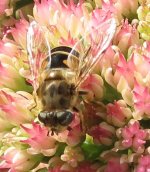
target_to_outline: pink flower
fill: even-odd
[[[107,68],[111,67],[114,71],[116,67],[116,63],[117,64],[119,58],[116,58],[115,56],[118,51],[117,52],[115,50],[115,48],[118,50],[119,49],[116,47],[114,48],[112,47],[114,46],[109,46],[104,54],[104,55],[99,63],[100,63],[100,70],[102,70],[103,68]]]
[[[57,148],[56,141],[53,137],[48,134],[48,129],[44,127],[43,128],[40,124],[32,123],[33,124],[29,126],[29,127],[25,125],[22,125],[22,128],[29,134],[29,138],[25,139],[27,140],[23,140],[21,141],[28,144],[32,147],[30,149],[29,147],[29,152],[33,154],[37,154],[41,153],[45,155],[46,156],[51,156],[55,154]]]
[[[97,64],[96,69],[96,70],[94,68],[94,73],[95,71],[98,73],[100,71],[108,84],[115,88],[116,88],[116,87],[118,83],[118,77],[114,77],[114,74],[116,70],[116,67],[118,63],[120,56],[119,58],[118,47],[113,46],[109,46],[103,56],[99,63]]]
[[[13,37],[16,42],[17,43],[24,49],[26,49],[26,35],[29,24],[28,21],[27,21],[23,18],[21,19],[16,21],[15,23],[15,27],[11,29],[11,33]]]
[[[105,172],[129,172],[128,165],[126,163],[122,163],[121,164],[120,159],[116,158],[111,158],[113,159],[109,160],[106,168],[104,171]]]
[[[122,139],[122,144],[124,148],[131,148],[129,147],[133,148],[134,151],[140,151],[144,149],[144,145],[146,142],[147,132],[145,130],[141,129],[140,128],[140,124],[137,122],[133,122],[135,123],[131,123],[127,126],[125,126],[122,130],[122,135],[123,141]]]
[[[24,90],[31,91],[31,87],[30,86],[26,84],[25,79],[20,76],[19,71],[17,71],[15,67],[12,66],[12,64],[2,63],[0,61],[0,76],[1,74],[0,86],[4,88],[5,87],[9,88],[15,90],[13,91]],[[3,61],[5,61],[4,58]]]
[[[119,82],[120,78],[123,77],[124,77],[124,78],[128,84],[128,86],[130,86],[132,88],[134,84],[134,75],[135,67],[134,62],[132,57],[128,62],[123,55],[124,54],[119,53],[118,56],[119,56],[119,60],[117,65],[116,66],[116,71],[114,75],[115,80],[118,82]]]
[[[145,115],[144,114],[149,116],[150,114],[150,95],[149,88],[141,85],[137,82],[135,81],[133,93],[134,97],[134,103],[135,111],[140,114],[141,118],[143,116],[141,115]]]
[[[4,12],[7,12],[7,10],[9,7],[10,0],[4,0],[0,2],[0,16],[6,13]]]
[[[71,146],[72,144],[72,146],[75,145],[76,145],[81,142],[82,138],[84,137],[84,133],[81,132],[84,132],[82,128],[81,129],[81,124],[79,123],[76,125],[72,126],[72,129],[68,132],[67,136],[66,143]]]
[[[128,20],[124,20],[126,21],[122,22],[122,24],[118,29],[114,38],[114,44],[118,46],[123,54],[126,55],[127,55],[128,51],[128,49],[131,45],[132,46],[136,44],[139,45],[140,43],[139,34],[137,30],[135,25],[132,26],[131,24],[128,24]]]
[[[72,1],[68,1],[67,0],[68,4],[65,4],[64,1],[44,0],[40,2],[37,0],[35,0],[34,15],[35,19],[42,25],[56,26],[56,31],[54,39],[56,39],[56,34],[57,36],[57,38],[67,38],[69,32],[74,37],[75,37],[81,33],[82,31],[83,33],[83,21],[77,20],[80,18],[85,14],[83,14],[84,6],[83,8],[83,3],[81,2],[77,5]],[[49,17],[45,17],[45,19],[42,18],[43,14]],[[56,25],[59,23],[59,26]],[[63,19],[65,18],[66,20]]]
[[[102,8],[96,8],[96,9],[92,11],[91,23],[90,24],[94,27],[95,27],[99,24],[105,21],[106,21],[111,18],[114,14],[116,10],[112,2],[113,1],[106,1],[108,2],[103,1],[102,4]]]
[[[141,156],[141,159],[140,157],[139,162],[135,172],[148,172],[150,169],[150,155],[144,155],[146,156]]]
[[[103,81],[101,77],[99,75],[95,74],[90,74],[83,82],[80,87],[81,90],[84,90],[88,92],[88,95],[84,97],[88,100],[89,101],[96,99],[101,99],[103,96]]]
[[[128,107],[127,109],[127,106],[124,101],[118,101],[116,102],[115,100],[114,104],[108,104],[107,107],[107,111],[108,115],[107,116],[107,120],[116,126],[123,126],[126,122],[131,116],[131,111]]]
[[[6,39],[2,39],[4,40],[0,40],[0,53],[11,57],[16,57],[17,54],[19,50],[19,47],[18,46],[14,44],[14,42],[9,41]]]
[[[19,78],[18,72],[14,69],[16,68],[14,68],[8,64],[4,64],[0,63],[0,72],[1,78],[0,85],[7,86],[8,89],[9,87],[13,89],[17,89],[15,88],[19,85],[14,81],[15,77],[16,79]]]
[[[24,150],[16,149],[15,147],[11,147],[7,149],[2,157],[1,156],[2,161],[0,163],[0,171],[5,169],[10,172],[15,172],[24,171],[26,168],[26,171],[28,171],[32,169],[41,159],[41,156],[39,155],[34,155],[34,156],[27,153],[26,150]]]
[[[26,101],[28,100],[26,98],[16,94],[16,93],[11,92],[2,90],[0,92],[0,103],[1,115],[2,119],[4,119],[8,122],[16,126],[17,125],[19,125],[23,123],[29,122],[34,119],[30,112],[27,108],[31,107],[30,106],[30,101]]]
[[[70,45],[70,47],[73,47],[77,41],[77,39],[72,37],[71,36],[70,32],[69,31],[68,36],[67,38],[61,38],[59,42],[60,44],[61,45],[65,45],[63,46],[67,45]]]
[[[150,57],[149,59],[150,53],[150,42],[144,42],[142,46],[136,46],[132,47],[133,55],[133,59],[136,69],[136,76],[135,74],[136,79],[138,82],[143,84],[144,85],[148,86],[149,84],[149,75],[150,61]]]
[[[133,3],[128,0],[38,0],[31,1],[31,6],[34,2],[33,14],[27,16],[26,12],[12,11],[11,7],[12,3],[16,9],[20,0],[4,0],[4,2],[0,2],[0,24],[2,39],[0,42],[0,136],[0,153],[1,157],[0,162],[0,171],[19,172],[26,171],[73,172],[129,172],[133,165],[133,171],[140,172],[150,170],[150,162],[149,152],[149,143],[150,131],[147,125],[150,113],[150,41],[145,42],[141,47],[142,38],[148,38],[147,29],[141,32],[141,37],[139,37],[139,30],[137,30],[136,21],[143,30],[142,24],[149,19],[147,10],[149,7],[147,2],[143,0],[135,0]],[[34,94],[41,83],[45,72],[43,72],[43,61],[50,55],[48,50],[62,45],[72,47],[82,56],[90,46],[91,57],[97,57],[98,49],[103,50],[102,47],[107,48],[94,68],[89,71],[86,76],[77,86],[78,91],[87,91],[71,109],[79,108],[79,112],[74,112],[74,118],[69,126],[60,127],[60,131],[51,136],[51,128],[46,126],[38,121],[37,114],[41,109],[39,100],[36,100],[36,95]],[[141,6],[148,5],[141,13],[140,9],[136,12],[138,5],[138,1]],[[31,44],[32,52],[27,52],[27,38]],[[21,19],[16,18],[14,19],[11,12],[15,15],[19,13]],[[28,53],[33,57],[29,64]],[[71,65],[69,60],[65,61],[70,69]],[[108,29],[112,34],[107,37]],[[35,38],[34,44],[30,38]],[[27,30],[31,35],[27,37]],[[91,61],[87,60],[90,67]],[[97,4],[103,5],[99,8]],[[122,17],[124,21],[120,23]],[[99,33],[103,34],[99,38]],[[81,61],[79,66],[83,66]],[[72,66],[76,66],[75,62]],[[31,76],[34,72],[35,76]],[[84,65],[81,71],[84,70]]]
[[[136,70],[138,73],[137,77],[136,75],[137,80],[141,81],[141,77],[144,81],[148,75],[149,73],[150,63],[149,54],[146,55],[146,54],[143,55],[141,52],[141,54],[137,51],[141,51],[141,48],[136,48],[132,57],[133,57],[134,63],[136,67]],[[146,52],[146,50],[144,51],[143,49],[143,53],[147,53]]]
[[[43,25],[47,25],[49,24],[49,20],[50,10],[49,11],[50,5],[50,1],[44,0],[43,0],[40,2],[39,0],[35,0],[35,5],[33,11],[35,19],[41,24]],[[43,18],[44,17],[41,17],[44,15],[44,16],[48,16]]]
[[[104,122],[101,123],[101,124],[94,126],[89,130],[89,135],[91,135],[92,136],[95,143],[98,144],[111,145],[113,141],[113,139],[112,139],[115,133],[115,129],[111,126]]]
[[[61,0],[61,1],[48,0],[48,1],[44,0],[39,2],[39,1],[35,0],[34,15],[36,20],[42,25],[44,25],[49,26],[50,30],[55,33],[51,33],[51,41],[56,45],[60,44],[61,41],[58,40],[67,40],[70,34],[74,40],[75,38],[79,39],[80,35],[84,35],[85,31],[87,30],[91,32],[91,35],[95,34],[93,31],[94,27],[95,28],[100,24],[112,18],[112,10],[108,10],[111,9],[112,4],[104,10],[98,9],[98,8],[91,12],[91,14],[89,13],[82,0],[77,2],[77,4],[72,1],[65,1]],[[104,23],[106,24],[103,26],[104,30],[108,28],[108,24]],[[48,17],[43,20],[43,14]],[[55,32],[53,29],[50,28],[55,28]],[[65,18],[66,20],[63,19]]]

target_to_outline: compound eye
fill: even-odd
[[[59,112],[59,114],[57,116],[58,121],[60,125],[65,126],[69,125],[72,121],[73,120],[73,116],[72,112],[68,111],[63,111],[65,112]]]
[[[38,117],[39,121],[43,123],[44,125],[49,126],[56,126],[57,124],[57,117],[55,112],[40,112],[38,115]]]
[[[38,115],[38,118],[40,122],[45,123],[47,116],[48,115],[44,112],[40,112]]]

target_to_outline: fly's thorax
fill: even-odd
[[[57,68],[53,69],[47,69],[43,71],[42,75],[42,79],[43,81],[52,80],[66,80],[71,83],[74,83],[75,81],[75,74],[76,76],[75,72],[74,72],[68,68]]]
[[[37,93],[39,98],[41,101],[43,106],[43,110],[52,111],[52,110],[56,110],[71,109],[75,104],[78,97],[77,93],[74,87],[73,80],[74,80],[74,76],[72,72],[68,70],[64,70],[62,68],[60,69],[49,70],[51,71],[47,72],[47,75],[43,81],[43,82],[39,88]]]

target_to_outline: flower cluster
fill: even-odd
[[[95,0],[30,0],[26,1],[18,0],[5,0],[0,3],[0,114],[0,171],[9,172],[87,172],[150,172],[150,67],[150,0],[111,0],[107,1]],[[87,57],[83,56],[79,61],[80,72],[79,77],[86,71],[85,78],[80,78],[79,85],[82,94],[73,109],[73,119],[67,128],[63,128],[58,133],[52,130],[51,126],[46,126],[39,121],[38,115],[41,110],[41,105],[35,92],[34,82],[40,80],[34,80],[32,74],[36,71],[36,67],[42,69],[41,56],[34,57],[34,69],[31,69],[32,63],[30,60],[27,42],[27,33],[34,20],[38,26],[49,32],[44,32],[47,41],[51,48],[62,46],[74,47],[82,54],[85,48]],[[97,56],[99,60],[87,71],[84,69],[89,67]],[[75,62],[71,66],[67,60],[69,68],[73,69],[77,67]],[[90,48],[86,49],[86,47],[91,40]],[[36,43],[41,45],[38,39],[38,31]],[[84,42],[85,47],[81,47],[80,42]],[[110,38],[107,32],[108,30],[112,33]],[[89,34],[81,40],[87,32]],[[44,47],[40,46],[39,52]],[[109,29],[115,27],[115,31]],[[68,59],[73,60],[69,55]],[[110,24],[110,21],[116,21]]]

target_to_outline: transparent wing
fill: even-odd
[[[76,88],[85,80],[88,75],[88,74],[93,68],[100,60],[106,49],[107,49],[111,42],[116,30],[116,20],[113,18],[111,18],[106,21],[101,23],[96,27],[92,27],[86,31],[84,35],[82,37],[74,46],[71,53],[69,54],[67,63],[70,68],[74,68],[77,74],[76,77]],[[76,60],[76,65],[72,65],[75,63],[75,59],[73,55],[72,57],[72,53],[74,50],[78,51],[80,54],[78,65]]]
[[[31,74],[31,82],[35,91],[39,86],[40,80],[40,78],[42,71],[48,66],[50,66],[51,62],[51,54],[50,45],[48,41],[48,34],[49,32],[47,28],[43,27],[42,27],[34,21],[30,23],[27,33],[27,51],[28,55],[29,63]]]

